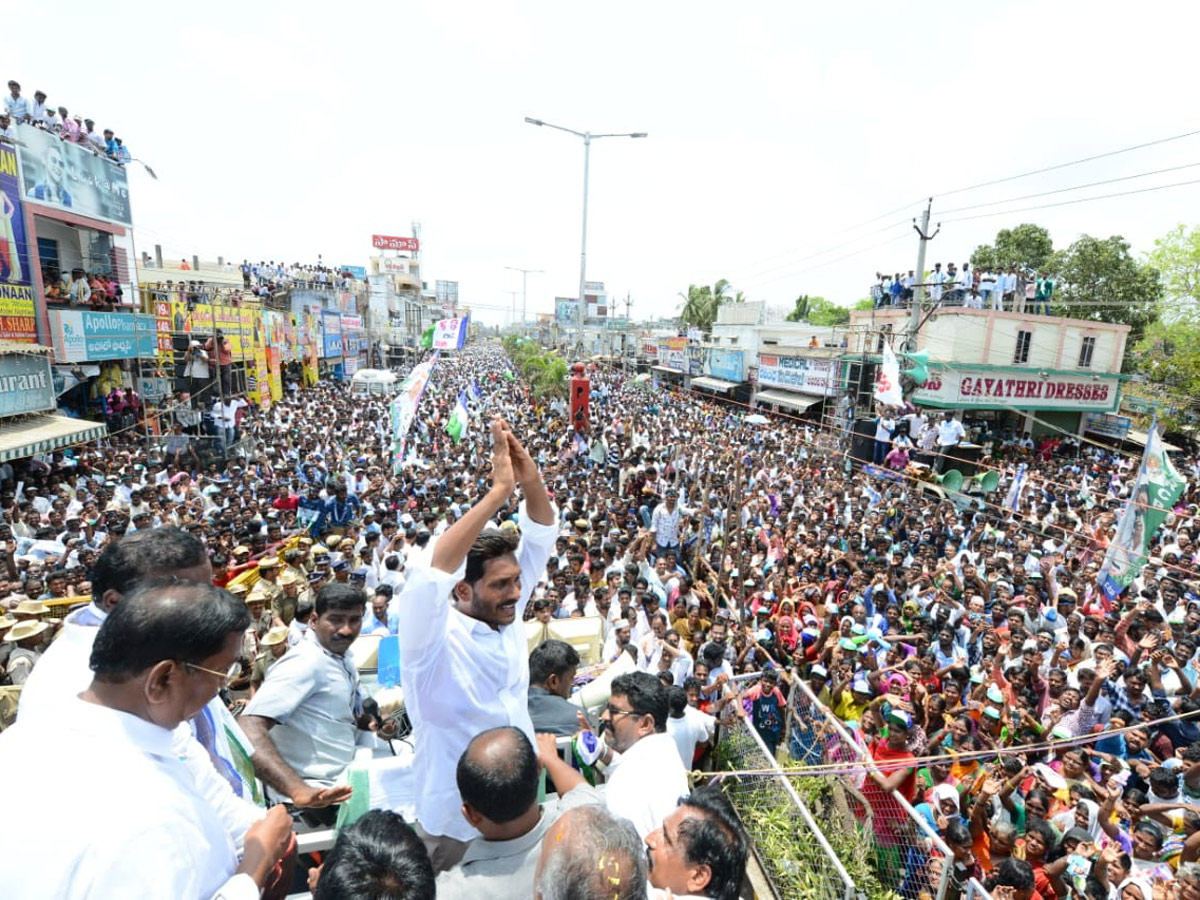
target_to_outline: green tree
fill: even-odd
[[[1002,229],[998,232],[994,243],[977,246],[970,259],[972,267],[978,270],[995,269],[1009,266],[1025,265],[1038,272],[1044,271],[1053,258],[1054,250],[1049,232],[1040,226],[1026,223],[1011,229]]]
[[[712,286],[690,284],[686,293],[681,292],[680,296],[684,302],[679,316],[685,324],[692,325],[706,331],[710,330],[717,317],[721,305],[731,302],[738,303],[746,302],[744,292],[739,291],[731,298],[730,293],[730,284],[727,279],[720,279]]]
[[[800,295],[795,302],[795,308],[785,316],[786,321],[795,322],[805,322],[809,324],[824,327],[828,327],[848,323],[850,315],[849,309],[838,305],[827,299],[819,296]]]
[[[811,298],[805,294],[800,294],[795,301],[794,309],[786,315],[785,320],[791,322],[798,322],[807,321],[811,300],[821,298]]]
[[[1075,318],[1131,325],[1127,346],[1137,346],[1150,325],[1157,320],[1163,288],[1158,271],[1153,265],[1141,262],[1131,255],[1128,242],[1120,235],[1102,239],[1084,235],[1064,251],[1057,252],[1048,267],[1057,274],[1053,300],[1057,313]],[[1131,367],[1134,360],[1126,354],[1126,367]]]
[[[1186,321],[1200,324],[1200,225],[1187,230],[1184,225],[1180,224],[1155,242],[1155,248],[1148,256],[1148,263],[1159,271],[1163,289],[1163,318],[1170,322]]]
[[[1139,392],[1164,404],[1167,409],[1185,409],[1190,405],[1187,399],[1200,394],[1200,323],[1184,320],[1169,322],[1160,320],[1148,325],[1143,338],[1125,358],[1134,360],[1135,371],[1145,375],[1148,383],[1139,387]],[[1165,411],[1159,418],[1167,429],[1193,424],[1177,413]]]

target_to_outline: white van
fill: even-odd
[[[351,393],[355,396],[389,396],[395,391],[398,381],[397,377],[392,371],[376,369],[360,369],[353,374],[351,381]]]

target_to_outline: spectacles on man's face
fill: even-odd
[[[636,711],[632,710],[624,710],[616,708],[611,703],[607,703],[605,709],[611,718],[623,715],[637,715]]]
[[[182,664],[187,668],[207,673],[218,677],[222,679],[224,687],[228,687],[241,674],[241,665],[239,661],[234,661],[226,672],[222,672],[204,667],[197,664],[186,662]]]

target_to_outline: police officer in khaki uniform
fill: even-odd
[[[272,603],[272,612],[276,625],[289,626],[295,616],[302,581],[300,576],[288,569],[278,576],[277,582],[282,590]],[[307,588],[307,578],[302,582]]]
[[[259,561],[258,566],[259,578],[251,589],[247,603],[254,598],[261,597],[265,602],[268,610],[272,610],[283,591],[278,582],[278,577],[281,565],[279,559],[274,556],[266,556]]]
[[[269,669],[288,649],[288,637],[289,629],[285,626],[273,626],[262,640],[262,649],[255,658],[250,680],[250,692],[252,696],[262,684]]]

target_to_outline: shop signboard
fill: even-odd
[[[323,343],[323,355],[326,359],[339,358],[343,355],[343,346],[340,315],[337,311],[323,310],[321,316]]]
[[[15,353],[0,355],[0,417],[48,411],[57,408],[50,358],[44,353]]]
[[[403,251],[414,252],[419,251],[419,240],[414,237],[391,236],[375,234],[372,238],[372,246],[377,249]]]
[[[16,149],[0,144],[0,339],[29,343],[37,343],[34,291],[28,253],[28,236],[26,232],[18,171]]]
[[[658,358],[659,352],[659,347],[657,339],[641,339],[641,355],[646,358],[654,360]]]
[[[659,340],[659,365],[671,369],[681,372],[685,371],[687,344],[687,337],[673,337]]]
[[[714,347],[709,350],[709,374],[713,377],[740,384],[744,379],[743,371],[744,365],[744,354],[742,350],[723,349]]]
[[[358,280],[366,280],[367,275],[366,268],[362,266],[350,265],[342,265],[338,271],[348,273]]]
[[[577,321],[578,307],[578,301],[572,298],[555,297],[555,317],[558,322],[566,324],[573,324]]]
[[[760,353],[758,357],[757,382],[763,387],[778,387],[797,392],[825,396],[833,396],[835,392],[834,374],[835,365],[833,360],[794,356],[769,355]]]
[[[1020,411],[1033,410],[1049,410],[1110,412],[1118,409],[1120,380],[1117,376],[1101,375],[1053,374],[1021,369],[997,368],[993,369],[967,368],[953,370],[937,368],[931,370],[927,382],[914,392],[913,399],[918,403],[937,407],[990,409],[1009,408]]]
[[[157,356],[157,327],[154,315],[135,313],[105,313],[76,310],[49,309],[48,314],[52,342],[57,360],[67,362],[99,361],[116,359],[153,358]]]
[[[1083,431],[1094,434],[1122,440],[1128,437],[1132,427],[1132,417],[1103,413],[1085,413],[1082,418]]]
[[[702,375],[705,367],[705,361],[707,354],[707,349],[697,344],[689,344],[687,348],[688,372],[689,376],[698,376]]]
[[[131,226],[131,212],[126,170],[108,158],[96,155],[84,146],[64,141],[53,133],[34,128],[22,128],[19,152],[22,176],[23,197],[26,201],[70,212],[82,216]]]

